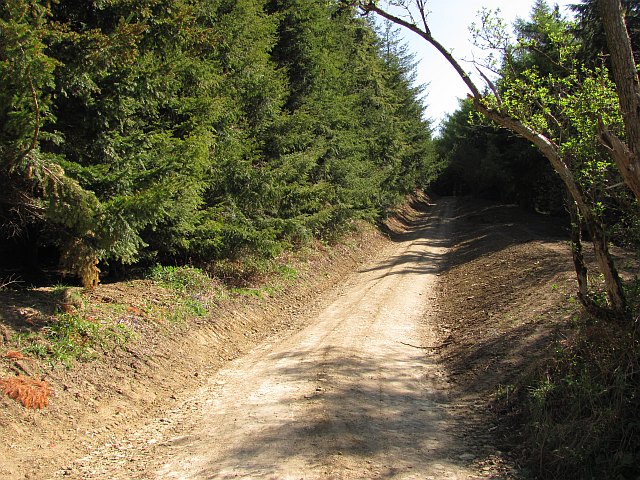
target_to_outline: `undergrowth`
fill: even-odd
[[[293,267],[279,263],[277,259],[267,259],[249,255],[244,257],[236,259],[225,259],[212,262],[208,265],[207,270],[211,276],[219,279],[232,288],[244,288],[263,283],[266,278],[275,276],[285,279],[293,279],[297,278],[298,273]]]
[[[21,352],[39,357],[54,362],[60,362],[69,368],[76,360],[85,361],[95,358],[98,349],[107,350],[114,347],[124,345],[133,337],[133,332],[123,324],[105,324],[98,322],[95,318],[79,313],[61,313],[52,318],[39,332],[18,333],[16,340]]]
[[[173,310],[171,320],[175,322],[182,321],[191,316],[202,317],[206,315],[214,302],[219,289],[215,281],[199,268],[184,266],[168,266],[156,265],[151,270],[149,278],[177,294],[177,306]]]
[[[186,266],[168,266],[156,265],[149,274],[149,278],[169,289],[174,291],[177,295],[177,307],[173,309],[171,320],[179,322],[191,316],[201,317],[206,315],[216,302],[227,294],[231,295],[263,299],[273,295],[294,282],[299,276],[298,270],[288,264],[281,264],[274,260],[267,260],[251,257],[239,261],[223,260],[211,263],[208,267],[208,273],[198,268]]]
[[[574,321],[573,327],[558,344],[553,356],[525,379],[508,400],[513,408],[519,408],[524,428],[525,448],[529,465],[540,479],[602,479],[631,480],[640,478],[640,343],[635,325],[624,326],[608,322],[594,320],[585,316]]]

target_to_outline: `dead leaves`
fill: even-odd
[[[47,406],[49,398],[53,391],[52,387],[45,381],[41,381],[22,376],[16,376],[7,378],[0,379],[0,387],[5,394],[17,401],[21,402],[25,408],[41,409]]]
[[[24,359],[25,357],[21,352],[13,350],[6,351],[5,358],[17,360]]]
[[[0,388],[4,394],[23,404],[24,408],[41,409],[48,405],[49,396],[53,393],[52,387],[45,381],[41,381],[33,379],[27,376],[19,375],[12,377],[0,378]],[[14,360],[17,365],[18,361],[26,358],[21,352],[14,350],[10,350],[5,353],[4,357],[8,359]]]

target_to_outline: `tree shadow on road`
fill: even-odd
[[[224,452],[224,458],[213,458],[197,472],[191,472],[192,478],[233,478],[237,475],[248,478],[361,478],[396,478],[414,474],[447,478],[460,469],[464,469],[470,460],[460,439],[449,434],[456,427],[447,411],[449,399],[437,366],[421,346],[408,345],[398,340],[394,348],[398,353],[396,359],[369,353],[329,348],[322,351],[323,363],[310,360],[307,352],[297,350],[283,353],[274,360],[286,358],[286,366],[273,372],[273,378],[285,378],[285,382],[308,385],[309,390],[296,392],[297,398],[286,406],[292,411],[306,411],[305,416],[282,419],[276,426],[257,430],[241,445],[233,446]],[[288,464],[301,465],[306,474],[293,471],[282,477]]]
[[[562,219],[526,212],[514,205],[501,205],[468,198],[442,198],[440,202],[454,203],[453,212],[449,218],[443,218],[433,212],[435,205],[421,204],[422,216],[411,220],[403,219],[402,229],[391,230],[387,227],[387,234],[396,242],[410,244],[406,252],[399,256],[391,257],[388,261],[360,269],[359,272],[379,271],[385,274],[441,274],[450,269],[489,254],[505,250],[515,245],[530,242],[547,242],[554,243],[566,237]],[[445,249],[450,250],[445,259],[443,253],[432,249]],[[412,268],[396,268],[402,265],[412,265]],[[556,251],[556,255],[565,255]]]
[[[468,431],[480,442],[493,443],[503,452],[521,448],[514,440],[513,425],[509,419],[511,413],[505,410],[503,401],[514,394],[514,385],[537,369],[543,359],[547,358],[580,308],[575,296],[576,288],[570,249],[560,220],[523,212],[515,207],[461,204],[458,210],[457,227],[440,288],[440,308],[438,319],[444,344],[440,358],[447,368],[454,387],[451,392],[461,406],[459,415]],[[514,473],[512,478],[521,478]]]

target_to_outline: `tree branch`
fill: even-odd
[[[638,166],[633,154],[626,143],[622,141],[619,137],[610,131],[601,119],[599,119],[598,126],[598,132],[601,143],[609,152],[611,156],[614,160],[623,178],[625,184],[637,195],[640,190],[640,173],[638,170]]]
[[[415,24],[379,8],[372,0],[367,3],[360,5],[361,9],[366,12],[373,12],[390,21],[404,27],[420,36],[429,43],[441,53],[449,63],[456,71],[471,92],[474,98],[481,98],[481,92],[457,61],[448,50],[433,37],[428,27],[426,20],[426,15],[424,11],[424,5],[421,5],[420,12],[423,19],[425,28],[421,29]]]
[[[488,77],[479,67],[478,65],[475,65],[477,71],[481,76],[487,84],[493,93],[497,101],[499,107],[502,105],[502,100],[500,95],[495,85]]]
[[[28,154],[36,148],[39,136],[40,126],[40,112],[39,105],[37,97],[37,93],[32,80],[29,75],[28,80],[32,95],[32,99],[34,104],[35,110],[35,130],[32,139],[31,143],[27,149],[23,152],[19,154],[16,160],[16,164],[23,160]]]

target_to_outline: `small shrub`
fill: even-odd
[[[561,341],[554,357],[527,381],[530,388],[520,391],[524,395],[518,400],[524,403],[523,420],[532,463],[540,478],[556,478],[571,479],[594,478],[637,479],[640,475],[640,366],[640,346],[635,332],[613,324],[582,319],[574,332]]]
[[[100,325],[94,320],[89,319],[81,315],[73,314],[61,314],[42,330],[45,332],[45,339],[49,341],[50,350],[54,358],[68,365],[74,358],[86,359],[90,358],[94,346],[99,343],[100,335]]]
[[[178,293],[178,297],[179,307],[170,318],[175,321],[181,320],[190,315],[202,317],[206,315],[208,311],[208,301],[216,282],[200,269],[192,267],[179,267],[156,265],[152,270],[149,277],[163,286]]]
[[[21,352],[57,362],[61,362],[69,368],[75,360],[88,360],[95,357],[97,347],[106,348],[110,346],[123,346],[134,336],[130,329],[124,325],[99,324],[94,318],[74,313],[64,313],[58,315],[38,332],[21,333],[17,335],[16,340],[20,348]]]
[[[295,268],[289,265],[282,265],[278,268],[278,272],[283,279],[290,282],[297,280],[301,273]]]
[[[212,279],[199,268],[185,266],[181,267],[155,265],[151,271],[149,277],[162,285],[166,288],[183,293],[188,291],[195,292],[207,291],[211,287]]]

